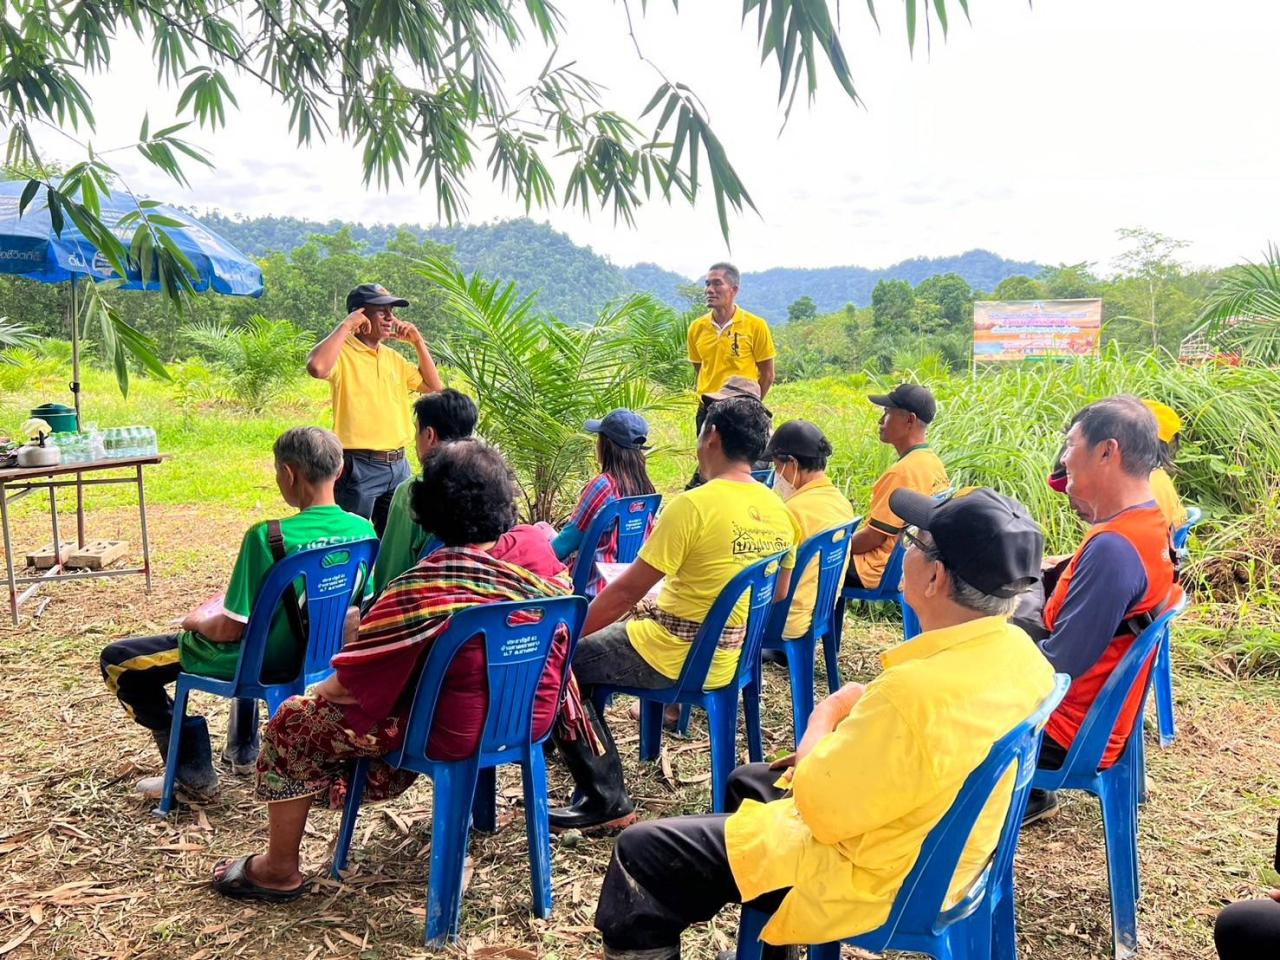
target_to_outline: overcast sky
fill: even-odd
[[[1187,261],[1211,266],[1257,258],[1268,240],[1280,240],[1280,127],[1274,115],[1280,5],[1268,0],[1037,0],[971,0],[972,26],[956,11],[945,43],[935,27],[932,49],[908,54],[900,2],[881,0],[879,34],[861,3],[845,0],[842,32],[863,105],[852,105],[827,73],[812,108],[799,104],[782,134],[775,67],[759,64],[754,21],[741,25],[739,0],[685,2],[677,16],[663,0],[652,0],[639,30],[642,47],[670,76],[688,82],[708,104],[711,120],[759,208],[731,221],[731,251],[724,246],[709,190],[697,207],[657,204],[641,212],[635,229],[613,223],[611,215],[557,209],[533,214],[620,264],[650,261],[695,277],[710,262],[729,254],[746,271],[778,266],[885,265],[913,256],[940,256],[982,246],[1010,258],[1054,262],[1094,261],[1104,272],[1118,249],[1117,228],[1139,224],[1188,241]],[[301,150],[287,131],[287,113],[247,80],[235,85],[241,108],[224,131],[190,137],[211,151],[217,170],[188,166],[192,189],[184,191],[129,152],[112,155],[134,189],[175,202],[242,213],[375,222],[435,223],[434,197],[407,186],[384,192],[362,186],[357,150],[338,141]],[[608,85],[607,102],[636,116],[655,88],[658,77],[634,56],[621,5],[600,0],[561,0],[571,25],[562,52],[579,60],[581,72]],[[170,119],[177,95],[158,88],[146,46],[116,56],[111,74],[88,83],[100,124],[93,143],[101,149],[132,141],[147,110],[154,129]],[[486,181],[482,170],[471,179],[470,222],[520,216],[523,209]],[[548,51],[532,42],[502,62],[514,87],[540,70]],[[41,143],[63,158],[74,156],[50,134]]]

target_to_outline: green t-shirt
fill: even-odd
[[[414,478],[410,477],[397,486],[390,503],[373,575],[373,595],[380,595],[391,581],[402,573],[416,565],[431,537],[425,530],[414,521],[410,507],[410,489]]]
[[[310,508],[280,521],[286,553],[376,537],[374,529],[367,519],[349,513],[335,505]],[[225,595],[224,607],[227,617],[247,624],[257,596],[274,562],[268,540],[267,521],[254,524],[245,534]],[[234,679],[241,650],[240,643],[216,643],[197,633],[184,630],[179,638],[180,663],[184,671],[227,680]],[[296,669],[300,652],[282,605],[274,614],[263,664],[263,676],[268,679],[290,674]],[[372,586],[366,579],[363,596],[372,596]],[[297,581],[300,596],[304,584]]]

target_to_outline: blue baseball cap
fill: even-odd
[[[647,442],[649,429],[648,425],[644,418],[632,411],[625,409],[615,409],[599,420],[589,420],[583,425],[586,432],[596,434],[602,434],[621,447],[628,449],[643,449]]]

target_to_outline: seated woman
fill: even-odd
[[[212,880],[213,889],[231,898],[284,902],[300,896],[306,883],[299,864],[299,848],[310,806],[317,796],[340,808],[354,760],[371,757],[365,800],[385,800],[405,790],[416,774],[395,770],[376,760],[400,744],[417,682],[433,641],[446,630],[453,612],[472,605],[565,595],[568,582],[533,572],[525,564],[555,573],[560,566],[542,537],[510,537],[516,515],[514,478],[498,450],[471,439],[444,443],[432,451],[410,493],[413,515],[445,546],[393,580],[332,662],[336,672],[306,696],[289,699],[265,727],[257,771],[256,798],[267,803],[270,834],[268,852],[219,863]],[[484,650],[478,637],[461,649],[448,671],[428,742],[428,754],[440,760],[464,759],[477,749],[487,708]],[[557,699],[567,645],[557,640],[540,685],[534,723],[535,735],[546,734],[557,714]],[[591,739],[570,696],[561,733]],[[542,543],[542,557],[530,544]]]
[[[583,426],[586,431],[597,435],[597,457],[601,472],[584,487],[572,516],[552,544],[558,558],[565,560],[577,552],[587,531],[601,510],[616,499],[651,494],[656,491],[648,475],[644,451],[649,431],[647,422],[636,413],[625,409],[615,409],[600,420],[590,420]],[[616,527],[600,544],[596,552],[595,562],[611,563],[616,561],[618,537]],[[606,586],[603,578],[597,578],[588,591],[588,596],[594,596]]]

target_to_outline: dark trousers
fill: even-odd
[[[726,904],[743,902],[730,868],[725,839],[726,814],[705,814],[662,819],[635,824],[620,833],[600,894],[595,920],[610,960],[678,960],[680,934],[690,925],[712,919]],[[728,779],[726,805],[733,812],[746,798],[768,803],[784,794],[773,785],[780,775],[762,762],[739,767]],[[776,910],[787,891],[779,889],[752,901],[751,906],[771,913]],[[765,946],[765,960],[785,957],[785,949]]]
[[[1233,903],[1226,907],[1218,916],[1214,931],[1214,940],[1220,960],[1259,960],[1280,956],[1280,902],[1269,899]]]
[[[176,682],[180,669],[177,633],[125,639],[108,645],[100,654],[100,670],[108,688],[120,701],[131,718],[148,729],[168,731],[172,720],[173,702],[166,690],[167,685]]]
[[[857,569],[851,558],[846,571],[844,584],[844,588],[849,589],[864,589],[864,585],[860,579]]]
[[[1043,738],[1037,761],[1037,767],[1046,770],[1060,770],[1069,752],[1067,748],[1058,743],[1046,734]]]
[[[370,519],[380,538],[385,527],[390,501],[397,486],[411,475],[406,457],[391,463],[373,459],[365,454],[344,451],[343,471],[335,485],[334,492],[336,504],[346,511]]]

